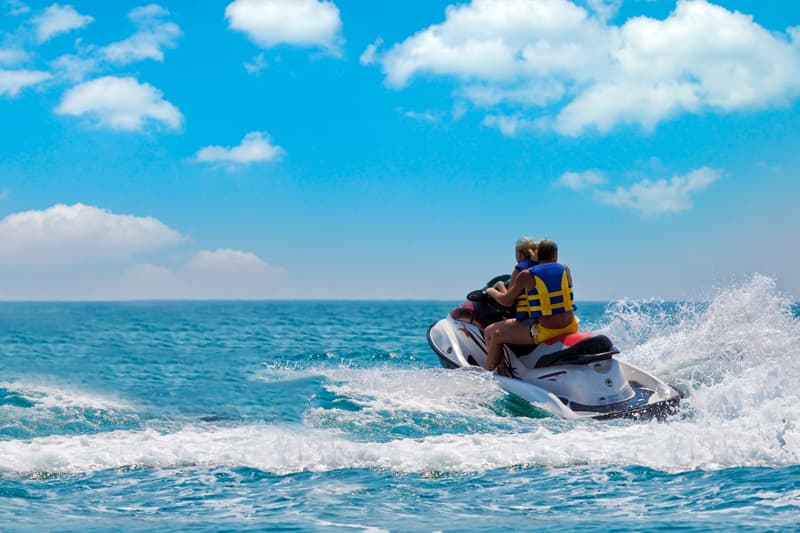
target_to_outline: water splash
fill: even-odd
[[[397,439],[386,442],[358,442],[337,431],[294,427],[253,425],[230,428],[187,428],[171,434],[152,430],[112,432],[94,435],[45,437],[31,440],[0,442],[0,470],[7,475],[36,475],[40,473],[78,473],[109,469],[134,468],[166,469],[189,466],[212,467],[250,467],[281,475],[303,471],[322,472],[353,468],[375,468],[407,473],[444,472],[474,472],[519,466],[567,467],[579,465],[639,465],[670,472],[698,469],[711,470],[743,466],[785,466],[799,463],[800,433],[795,428],[784,435],[786,446],[781,446],[773,436],[730,422],[713,426],[680,421],[669,424],[638,424],[634,427],[581,425],[569,431],[554,431],[543,426],[525,433],[514,432],[441,435],[414,439]]]
[[[73,386],[57,383],[39,378],[29,378],[0,383],[0,389],[13,392],[25,398],[32,403],[47,408],[63,408],[70,407],[101,410],[125,410],[130,411],[135,410],[135,405],[125,400],[111,396],[81,389]]]
[[[174,431],[130,429],[86,435],[58,435],[0,442],[0,471],[12,476],[30,476],[39,472],[75,473],[114,468],[251,467],[279,475],[302,471],[321,472],[354,468],[371,468],[402,472],[475,472],[526,465],[562,468],[578,465],[640,465],[667,472],[722,469],[746,466],[780,467],[800,464],[800,325],[787,298],[779,293],[771,279],[757,275],[743,284],[722,289],[709,302],[674,304],[652,301],[622,301],[608,306],[602,330],[623,348],[622,357],[680,387],[686,394],[682,414],[667,423],[564,421],[510,417],[492,407],[503,396],[497,384],[478,374],[427,368],[397,368],[388,363],[366,368],[316,361],[302,368],[274,364],[253,378],[273,383],[314,376],[320,391],[353,404],[353,409],[339,409],[336,404],[310,404],[301,422],[295,425],[256,424],[241,421],[231,427],[183,425]],[[418,436],[405,437],[393,431],[398,424],[413,424]],[[64,400],[85,403],[104,401],[91,394],[88,399]],[[31,401],[50,401],[26,391]],[[371,433],[361,431],[365,426],[383,428]],[[50,391],[44,395],[55,400],[60,393]],[[460,420],[458,428],[446,425],[453,420]]]
[[[644,337],[644,342],[625,351],[622,355],[633,363],[653,371],[681,388],[688,395],[690,404],[700,416],[721,416],[726,419],[754,415],[760,411],[766,416],[780,405],[781,416],[795,417],[791,405],[797,403],[798,395],[794,385],[800,378],[800,323],[792,312],[790,300],[776,291],[774,280],[757,274],[744,284],[724,289],[706,305],[691,303],[676,305],[671,313],[639,312],[634,306],[617,304],[609,307],[607,334],[622,330]]]

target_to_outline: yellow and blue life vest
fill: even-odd
[[[534,288],[528,291],[524,291],[517,300],[516,315],[517,320],[523,321],[573,311],[574,309],[572,285],[567,274],[567,270],[561,263],[541,263],[529,269],[533,276]]]

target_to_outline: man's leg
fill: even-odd
[[[484,333],[486,340],[488,353],[485,368],[488,370],[494,370],[500,362],[502,358],[502,348],[504,344],[534,344],[530,331],[530,326],[515,319],[510,319],[504,321],[492,324],[485,329]]]

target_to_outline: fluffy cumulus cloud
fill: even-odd
[[[81,299],[244,299],[271,297],[286,279],[286,270],[272,265],[250,252],[225,248],[199,251],[185,255],[178,246],[184,247],[189,241],[181,234],[153,217],[117,214],[102,208],[80,204],[70,205],[55,205],[46,209],[15,213],[0,220],[0,300]],[[160,257],[159,264],[141,261],[144,254],[149,258]]]
[[[338,54],[341,43],[341,22],[339,10],[333,2],[317,0],[235,0],[226,7],[225,16],[231,29],[243,32],[254,42],[263,48],[269,48],[282,44],[304,47],[319,47]]]
[[[609,39],[604,26],[597,20],[590,18],[584,9],[566,0],[475,0],[469,4],[448,6],[445,22],[428,27],[391,48],[380,60],[390,86],[403,87],[415,76],[422,74],[453,75],[467,81],[488,80],[496,83],[509,82],[529,75],[550,76],[585,69],[591,71],[603,55],[602,50],[597,50],[597,45]]]
[[[179,26],[168,20],[170,14],[168,10],[157,4],[148,4],[134,9],[128,12],[128,18],[138,30],[125,39],[101,47],[77,41],[75,45],[75,53],[64,54],[49,62],[52,74],[57,80],[75,83],[84,81],[88,76],[116,69],[120,66],[146,60],[164,62],[165,50],[176,47],[178,39],[183,35]]]
[[[90,16],[81,14],[73,7],[69,5],[52,4],[32,20],[36,34],[37,42],[42,43],[60,34],[65,33],[82,28],[90,24],[94,19]]]
[[[123,275],[118,292],[120,299],[261,299],[270,297],[275,292],[275,288],[286,280],[286,271],[282,268],[271,265],[252,253],[233,249],[216,249],[197,252],[184,264],[174,268],[150,264],[142,264],[134,266]]]
[[[146,83],[139,83],[135,78],[106,76],[80,84],[66,92],[60,104],[55,110],[58,114],[88,117],[100,126],[122,131],[140,131],[149,123],[161,124],[172,129],[179,129],[183,122],[183,116],[177,108],[163,98],[161,91]]]
[[[467,4],[448,6],[444,22],[427,27],[378,55],[374,47],[365,51],[368,61],[380,63],[389,87],[402,88],[420,76],[448,76],[459,80],[461,97],[479,107],[525,109],[538,117],[536,121],[567,135],[579,135],[590,129],[605,132],[622,123],[638,124],[648,130],[678,113],[711,111],[725,112],[783,104],[800,93],[800,50],[797,27],[782,32],[769,31],[756,23],[750,16],[701,0],[678,0],[674,12],[662,20],[642,16],[628,19],[621,26],[609,24],[620,2],[601,0],[590,1],[588,9],[568,0],[475,0]]]
[[[0,69],[0,96],[17,96],[24,88],[34,86],[53,77],[47,72],[35,70],[12,70]]]
[[[587,0],[587,5],[597,16],[603,20],[607,20],[613,18],[619,10],[622,4],[622,0]]]
[[[43,210],[34,210],[10,214],[0,221],[0,260],[3,264],[32,265],[73,264],[110,260],[114,261],[127,258],[135,254],[156,249],[181,241],[183,237],[176,231],[154,218],[115,214],[107,210],[78,203],[73,205],[55,205]]]
[[[215,146],[208,146],[199,150],[195,157],[195,161],[203,163],[217,163],[231,165],[243,165],[269,161],[280,158],[285,152],[281,147],[272,144],[270,137],[266,132],[256,132],[247,133],[238,146],[231,147]]]
[[[603,191],[595,191],[595,197],[601,202],[612,206],[633,208],[648,216],[666,213],[674,213],[689,210],[692,206],[692,195],[703,191],[720,178],[721,170],[703,167],[692,171],[685,175],[675,176],[668,180],[643,180],[627,188],[618,186],[613,192]]]
[[[182,32],[177,24],[164,20],[169,14],[168,10],[156,4],[151,4],[136,8],[129,12],[128,16],[137,28],[137,32],[130,37],[121,41],[110,44],[101,50],[101,54],[107,61],[117,64],[126,64],[147,59],[163,62],[165,48],[174,48]]]

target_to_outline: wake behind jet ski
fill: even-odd
[[[645,371],[615,357],[619,352],[608,337],[585,332],[579,332],[560,336],[533,346],[505,345],[503,349],[507,367],[511,370],[512,377],[495,375],[503,389],[554,415],[567,419],[586,418],[608,419],[613,418],[665,418],[677,412],[681,396],[678,391]],[[487,348],[483,331],[489,324],[515,316],[512,309],[503,307],[487,295],[484,289],[469,294],[467,300],[429,328],[427,334],[428,342],[445,368],[485,367]],[[488,287],[505,277],[499,277],[489,281]]]

